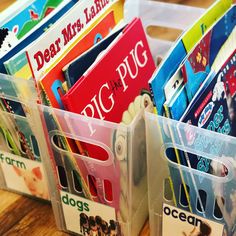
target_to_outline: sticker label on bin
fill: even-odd
[[[65,219],[66,229],[72,232],[78,233],[81,235],[100,235],[92,233],[104,233],[104,235],[110,235],[111,229],[117,234],[113,234],[118,236],[118,225],[116,221],[116,216],[115,209],[111,207],[95,202],[86,199],[64,191],[60,191],[64,218]]]
[[[194,235],[208,235],[221,236],[223,235],[223,231],[224,225],[193,214],[189,212],[183,210],[169,205],[164,203],[163,208],[163,215],[162,236],[168,236],[173,235],[180,236],[187,235],[185,236]]]
[[[31,195],[40,198],[48,200],[49,198],[49,194],[46,180],[46,176],[44,172],[42,163],[24,158],[18,156],[10,153],[4,152],[0,152],[0,163],[6,184],[7,188],[23,193]]]

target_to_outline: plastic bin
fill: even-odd
[[[1,142],[1,174],[4,175],[4,180],[1,184],[4,189],[17,191],[22,194],[23,187],[17,181],[15,170],[5,170],[5,164],[32,172],[35,166],[42,169],[41,174],[47,174],[51,201],[55,215],[56,222],[59,229],[76,234],[83,234],[86,230],[86,225],[83,225],[82,213],[100,220],[104,223],[103,227],[110,227],[116,230],[119,235],[137,235],[141,229],[148,217],[146,150],[145,127],[142,109],[129,127],[86,117],[41,105],[37,101],[37,96],[33,82],[11,77],[1,74],[0,79],[1,88],[5,88],[0,95],[9,106],[14,106],[14,114],[3,110],[2,128],[7,129],[10,124],[15,128],[22,127],[21,132],[28,138],[34,134],[34,145],[37,140],[38,146],[36,158],[43,161],[43,167],[41,162],[29,160],[20,156],[29,157],[30,152],[19,155],[12,154],[13,150],[11,140],[3,136],[6,140],[5,144]],[[107,159],[103,161],[68,151],[68,140],[75,140],[99,147],[106,153]],[[96,184],[96,191],[91,193],[90,200],[84,194],[87,190],[82,188],[83,181],[89,186]],[[18,179],[27,182],[27,174],[20,173]],[[34,192],[40,187],[34,189],[31,185],[27,187]],[[35,176],[43,178],[37,170]],[[21,107],[25,113],[25,118],[22,114]],[[14,183],[14,189],[9,183]],[[31,149],[36,152],[32,145]],[[28,195],[35,195],[27,192]]]
[[[35,88],[32,81],[21,80],[13,79],[12,77],[1,74],[0,77],[0,102],[1,106],[0,113],[0,151],[0,166],[1,174],[0,186],[1,188],[41,199],[49,200],[49,191],[47,185],[47,176],[43,165],[42,160],[48,156],[48,150],[45,142],[43,130],[41,124],[40,115],[37,110],[37,106],[29,106],[25,101],[26,97],[30,98],[33,104],[37,104],[37,93],[34,92]]]
[[[213,235],[222,235],[222,230],[225,226],[226,235],[233,235],[234,223],[229,222],[229,219],[234,220],[234,215],[230,214],[235,210],[234,206],[235,182],[235,159],[236,139],[232,137],[210,131],[172,120],[146,112],[145,116],[147,145],[148,175],[149,203],[149,218],[151,235],[167,235],[166,227],[172,228],[166,225],[168,214],[164,210],[166,206],[179,212],[190,212],[194,213],[195,217],[202,217],[210,220],[214,222],[214,227],[219,227],[219,231]],[[208,164],[211,169],[210,173],[193,169],[190,164],[186,165],[175,163],[168,158],[168,151],[171,147],[189,154],[194,154],[201,159],[205,168]],[[188,189],[192,209],[190,210],[187,204],[182,202],[183,187],[182,189],[183,179]],[[170,221],[171,225],[175,229],[176,235],[181,235],[183,228],[176,226],[175,223]],[[179,197],[174,197],[173,191],[178,192]],[[175,174],[175,179],[171,179],[171,172]],[[177,204],[179,208],[174,208]]]

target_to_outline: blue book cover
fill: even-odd
[[[51,13],[62,1],[63,0],[34,0],[34,1],[23,9],[17,14],[8,21],[1,25],[1,28],[5,28],[14,33],[19,40],[22,37],[45,17]]]
[[[231,10],[203,37],[188,57],[182,68],[186,89],[187,95],[190,102],[193,97],[209,73],[212,67],[212,65],[219,51],[231,33],[236,24],[236,18],[234,17],[236,14],[236,6],[233,6]]]

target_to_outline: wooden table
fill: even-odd
[[[56,227],[52,209],[50,203],[43,202],[26,197],[11,192],[0,190],[0,235],[6,235],[12,236],[16,235],[29,236],[55,236],[70,235],[66,233],[59,231]],[[148,222],[147,222],[144,227],[141,234],[142,236],[149,235],[149,231]]]
[[[52,236],[69,235],[65,233],[60,231],[56,227],[52,210],[51,205],[47,203],[39,201],[10,192],[0,190],[0,235],[7,235],[12,236],[16,235],[33,236]],[[204,7],[208,7],[214,0],[207,0],[203,1],[195,0],[170,0],[164,1],[165,2],[180,2],[188,5]],[[16,0],[1,0],[0,7],[0,11],[15,1]],[[144,227],[141,233],[142,236],[149,235],[148,221],[144,226]],[[164,33],[166,31],[161,31]]]

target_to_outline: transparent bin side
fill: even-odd
[[[88,232],[89,222],[94,225],[94,221],[98,221],[97,225],[105,230],[109,227],[115,229],[118,235],[138,235],[148,216],[147,176],[145,127],[143,111],[138,114],[133,122],[128,126],[117,124],[83,116],[69,112],[39,105],[40,112],[44,118],[45,123],[46,137],[49,146],[50,156],[47,160],[47,167],[51,166],[52,171],[48,171],[52,180],[52,184],[56,186],[55,192],[52,193],[52,203],[57,223],[59,228],[67,232],[84,235]]]
[[[41,199],[49,200],[49,194],[47,176],[43,164],[43,158],[47,156],[47,146],[43,137],[43,133],[41,119],[36,105],[37,101],[37,94],[33,82],[14,78],[6,75],[0,74],[0,157],[1,183],[1,188]],[[31,103],[27,103],[30,99]]]
[[[174,42],[169,39],[160,38],[160,33],[156,33],[156,36],[149,34],[149,27],[153,27],[153,31],[158,28],[161,28],[169,32],[179,30],[180,32],[186,30],[190,26],[204,13],[205,9],[201,8],[171,3],[162,2],[158,1],[150,0],[126,0],[124,7],[124,19],[128,22],[134,17],[141,17],[142,21],[147,37],[152,54],[154,59],[163,58],[172,46]]]
[[[167,215],[165,206],[176,207],[174,211],[179,212],[180,219],[180,211],[189,212],[200,219],[207,219],[212,222],[216,223],[216,227],[220,227],[221,231],[213,235],[221,235],[220,232],[224,231],[224,235],[230,236],[234,235],[235,206],[236,188],[236,138],[210,131],[172,120],[146,112],[145,114],[146,126],[147,148],[148,172],[149,210],[149,218],[151,235],[166,235],[167,226],[165,224]],[[171,157],[171,151],[177,151],[183,155],[179,161],[174,161]],[[171,227],[175,228],[175,233],[182,233],[183,229],[171,223]],[[188,198],[183,198],[185,191],[184,187],[187,188]],[[196,167],[192,164],[198,159],[198,166]],[[179,225],[182,222],[178,221]],[[178,229],[182,231],[178,232]]]

